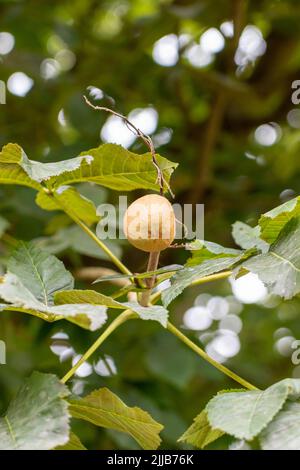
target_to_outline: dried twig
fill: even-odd
[[[153,164],[156,169],[157,173],[157,181],[159,185],[160,189],[160,194],[163,195],[164,191],[164,187],[165,185],[172,197],[175,197],[168,183],[165,179],[157,161],[156,156],[155,148],[151,137],[145,134],[138,128],[125,116],[109,108],[95,105],[92,104],[84,94],[84,99],[88,106],[92,107],[93,109],[107,112],[112,114],[122,119],[130,131],[132,132],[143,141],[148,148],[151,154]]]

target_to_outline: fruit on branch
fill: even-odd
[[[175,215],[171,203],[164,197],[159,195],[151,194],[142,197],[133,202],[128,208],[125,214],[123,224],[124,232],[128,240],[132,245],[141,250],[147,252],[159,252],[169,247],[175,237]]]

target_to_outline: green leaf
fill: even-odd
[[[119,145],[107,143],[102,145],[97,148],[83,152],[79,155],[83,160],[79,168],[73,171],[66,172],[57,177],[52,177],[49,181],[50,186],[56,188],[63,185],[81,182],[93,182],[117,191],[128,191],[136,189],[158,190],[157,177],[157,172],[152,162],[151,153],[141,154],[143,155],[133,153]],[[157,160],[167,182],[169,182],[170,177],[177,165],[158,155]]]
[[[241,267],[258,275],[261,280],[269,289],[273,293],[287,299],[291,298],[300,292],[300,252],[299,248],[300,234],[300,218],[294,218],[289,221],[281,232],[277,240],[271,245],[268,253],[255,256],[242,263]]]
[[[54,256],[42,251],[32,243],[20,242],[19,246],[14,250],[8,262],[8,271],[18,277],[26,288],[30,291],[37,301],[41,302],[47,306],[53,304],[53,297],[55,292],[61,290],[72,289],[74,284],[74,280],[71,274],[65,268],[62,262]]]
[[[241,254],[241,250],[232,249],[230,248],[226,248],[222,246],[212,242],[203,241],[199,240],[196,240],[191,243],[188,246],[191,251],[192,257],[187,260],[186,266],[192,266],[199,265],[205,261],[213,259],[223,258],[228,257],[235,257]]]
[[[238,221],[233,224],[232,234],[236,244],[240,246],[244,249],[250,249],[255,247],[264,252],[268,251],[269,245],[265,241],[260,238],[260,226],[252,227],[242,222]]]
[[[18,168],[17,164],[28,177],[28,182],[47,182],[48,187],[57,188],[62,185],[66,185],[81,182],[93,182],[112,189],[120,191],[126,191],[138,189],[158,190],[157,173],[155,166],[153,165],[151,153],[147,153],[142,155],[136,154],[118,145],[108,143],[81,153],[79,157],[53,163],[43,163],[29,160],[24,151],[18,144],[9,144],[5,146],[0,154],[0,162]],[[166,181],[169,182],[171,174],[178,165],[156,154],[157,161],[162,171]],[[39,184],[36,188],[40,188]]]
[[[232,392],[218,395],[209,402],[206,408],[209,423],[213,429],[219,429],[239,439],[251,440],[259,434],[273,419],[283,406],[288,398],[296,398],[300,396],[300,380],[294,379],[285,379],[275,384],[263,391],[256,390],[244,392]]]
[[[126,308],[130,308],[133,312],[137,313],[139,317],[143,320],[151,320],[159,322],[165,329],[167,327],[168,315],[168,311],[164,307],[160,306],[155,306],[143,307],[136,302],[124,302],[123,304]]]
[[[84,304],[99,305],[103,305],[109,308],[124,309],[124,305],[110,297],[93,290],[79,290],[75,289],[73,290],[69,290],[57,292],[54,299],[56,305],[71,304],[78,304],[82,303]]]
[[[0,418],[0,449],[5,450],[49,450],[59,445],[63,445],[68,442],[69,432],[69,422],[68,403],[62,399],[69,394],[67,388],[61,383],[57,377],[53,375],[34,372],[31,376],[20,389],[17,395],[11,402],[3,418]]]
[[[217,429],[212,429],[208,421],[206,411],[202,410],[200,414],[195,418],[193,423],[178,440],[180,442],[184,442],[191,445],[196,447],[202,449],[215,440],[222,436],[224,432]]]
[[[17,144],[12,144],[10,143],[3,147],[2,151],[0,154],[0,163],[17,164],[23,169],[28,176],[30,180],[40,183],[59,176],[66,172],[71,172],[79,168],[82,163],[85,162],[89,164],[93,158],[86,156],[81,156],[67,160],[60,161],[55,163],[44,163],[30,160],[22,148]]]
[[[185,288],[189,286],[192,282],[202,278],[209,275],[220,272],[229,269],[242,258],[236,257],[229,256],[229,257],[218,258],[209,259],[203,262],[199,265],[191,266],[187,266],[183,269],[177,272],[171,279],[171,286],[162,292],[162,299],[164,306],[168,306],[175,298],[183,292]]]
[[[296,216],[300,216],[300,196],[298,196],[262,215],[259,220],[259,225],[261,229],[260,237],[269,243],[275,242],[279,234],[284,227],[290,219]]]
[[[76,400],[72,399],[69,401],[70,405],[69,411],[74,418],[82,419],[102,427],[127,433],[133,437],[140,445],[144,449],[153,450],[159,447],[161,441],[159,434],[164,427],[154,420],[148,413],[137,407],[129,407],[107,388],[102,388],[93,392],[89,395],[81,399]]]
[[[102,306],[96,306],[80,304],[65,305],[59,306],[54,306],[54,297],[55,293],[66,288],[72,288],[74,284],[74,280],[70,273],[66,270],[62,262],[55,257],[44,252],[31,243],[27,243],[21,242],[8,261],[8,267],[9,271],[3,278],[0,284],[0,297],[9,304],[0,304],[0,310],[18,311],[22,313],[33,315],[50,322],[64,318],[84,328],[95,330],[101,327],[107,320],[106,308]]]
[[[72,432],[71,431],[69,438],[69,440],[65,445],[56,447],[55,450],[87,450],[78,437]]]
[[[41,185],[35,181],[30,178],[22,168],[15,164],[4,164],[0,163],[0,184],[10,184],[26,186],[34,189],[38,190],[42,189]]]
[[[168,318],[168,311],[161,306],[143,307],[136,302],[126,302],[122,303],[117,301],[110,297],[92,290],[72,290],[68,291],[57,292],[55,295],[55,305],[70,304],[78,304],[83,303],[85,304],[106,306],[107,308],[122,309],[130,309],[138,315],[142,320],[152,320],[157,321],[162,324],[162,326],[166,327]]]
[[[72,214],[90,226],[91,225],[98,222],[100,218],[96,213],[96,208],[92,201],[89,200],[78,192],[76,188],[69,186],[62,186],[54,191],[54,196],[47,194],[44,190],[39,192],[36,198],[36,202],[42,209],[50,211],[55,210],[63,210],[63,207],[67,209],[68,213]]]
[[[36,299],[30,290],[27,289],[19,278],[13,274],[7,273],[0,284],[0,298],[10,303],[6,304],[0,304],[0,311],[15,311],[35,316],[49,322],[57,321],[63,318],[82,327],[93,331],[98,329],[107,321],[106,307],[81,304],[62,305],[60,306],[46,305]]]
[[[300,403],[287,402],[283,409],[277,414],[273,420],[260,435],[259,438],[260,443],[263,450],[300,450]]]

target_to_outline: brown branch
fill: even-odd
[[[160,194],[163,195],[164,191],[164,185],[167,189],[172,197],[175,197],[168,183],[165,179],[161,170],[158,163],[156,156],[155,148],[151,137],[145,134],[138,128],[125,116],[109,108],[100,106],[93,105],[84,94],[84,99],[88,106],[92,107],[93,109],[107,112],[116,116],[123,120],[130,131],[132,132],[143,141],[148,148],[151,154],[153,164],[156,169],[157,173],[157,181],[159,185],[160,189]]]
[[[197,176],[194,187],[191,193],[190,198],[191,203],[195,204],[201,201],[210,179],[211,175],[211,157],[214,151],[222,125],[223,118],[227,100],[227,96],[223,90],[220,90],[217,96],[207,125],[200,159],[198,160],[198,164],[195,173]]]

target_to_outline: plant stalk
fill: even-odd
[[[201,357],[213,366],[226,375],[241,385],[245,388],[249,390],[258,390],[258,388],[253,385],[221,364],[216,361],[207,354],[204,350],[194,343],[179,330],[175,327],[172,323],[168,322],[167,327],[168,331],[169,331],[178,338]]]
[[[98,338],[79,360],[67,373],[61,380],[62,383],[66,383],[76,372],[79,367],[90,358],[90,357],[108,337],[121,325],[128,320],[137,316],[130,310],[126,310],[117,317],[112,322],[108,327]]]
[[[145,307],[149,305],[150,298],[152,289],[155,283],[156,276],[154,275],[150,278],[145,280],[148,289],[143,293],[142,293],[140,302],[142,306],[146,306]],[[160,252],[150,252],[148,261],[147,272],[155,271],[157,269],[159,260]]]
[[[229,277],[232,273],[232,271],[228,270],[229,271],[225,271],[218,273],[206,276],[195,280],[191,283],[189,287],[190,287],[206,283],[211,282],[222,279],[225,279]],[[151,303],[156,303],[159,299],[161,297],[162,291],[157,291],[152,295],[150,299]]]

